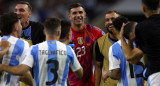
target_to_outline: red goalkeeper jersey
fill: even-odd
[[[75,45],[74,50],[78,59],[80,63],[83,68],[83,74],[84,74],[82,78],[81,79],[77,78],[71,70],[70,70],[69,74],[69,78],[70,84],[72,86],[94,86],[94,79],[93,72],[92,68],[93,69],[92,57],[92,53],[93,49],[92,51],[93,44],[95,41],[97,39],[105,34],[102,30],[96,27],[86,24],[84,24],[83,29],[80,31],[75,31],[71,26],[72,34],[72,41],[73,41]]]

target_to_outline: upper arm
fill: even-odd
[[[119,64],[120,66],[120,60],[118,59],[119,58],[114,55],[113,54],[112,49],[112,45],[109,49],[109,70],[111,70],[115,69],[120,68]]]
[[[27,52],[29,48],[29,46],[28,42],[24,41],[24,45],[20,47],[22,48],[19,50],[21,50],[20,53],[21,56],[19,62],[20,60],[20,63],[24,60],[25,56],[25,55]]]
[[[23,64],[24,64],[32,68],[34,63],[34,58],[32,54],[32,46],[25,55],[25,57],[23,58],[25,58],[22,63]]]
[[[74,72],[76,76],[76,77],[80,78],[83,77],[83,68],[82,68],[78,69],[78,70]]]

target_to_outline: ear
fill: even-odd
[[[84,10],[84,18],[86,18],[86,12]]]
[[[31,10],[29,13],[29,18],[32,14]]]
[[[60,38],[61,33],[60,29],[59,31],[58,29],[57,34]]]
[[[142,2],[142,9],[144,13],[146,10],[146,8],[144,4]]]
[[[17,22],[16,24],[14,24],[13,30],[16,30],[17,32],[18,28]]]
[[[68,17],[71,21],[71,14],[69,12]]]
[[[132,32],[130,32],[129,36],[129,40],[132,41],[136,40],[135,39],[135,34]]]

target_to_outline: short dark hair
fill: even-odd
[[[142,2],[147,8],[147,9],[152,10],[155,11],[153,10],[158,10],[159,6],[159,0],[142,0]]]
[[[31,12],[32,10],[32,8],[30,4],[28,3],[30,2],[24,1],[20,1],[16,3],[16,5],[19,4],[26,4],[28,7]]]
[[[70,22],[66,20],[62,20],[61,23],[61,34],[60,39],[64,39],[69,33],[71,30],[71,23]]]
[[[134,21],[130,22],[127,24],[126,25],[124,28],[124,32],[123,36],[128,39],[129,39],[129,35],[131,32],[135,32],[135,28],[137,24],[137,22],[132,22]]]
[[[83,5],[80,3],[74,3],[70,5],[68,11],[71,12],[69,11],[73,8],[82,7],[84,9]]]
[[[19,20],[17,14],[12,12],[13,13],[9,13],[3,14],[0,18],[0,28],[4,36],[5,35],[10,35],[12,33],[13,29],[13,28],[16,22],[17,23]]]
[[[52,35],[56,35],[57,30],[59,29],[57,28],[61,26],[61,21],[57,18],[47,18],[44,23],[44,27],[45,29],[47,34]]]
[[[106,14],[115,13],[119,15],[121,14],[117,11],[113,10],[110,10],[105,13]]]
[[[118,32],[120,32],[121,28],[123,23],[127,23],[128,21],[128,19],[127,18],[123,16],[118,16],[120,17],[115,18],[112,23],[113,23],[113,25]]]

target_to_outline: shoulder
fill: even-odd
[[[29,21],[29,22],[31,26],[31,27],[40,28],[44,28],[43,24],[39,23],[40,22]]]
[[[150,29],[151,21],[148,19],[147,19],[143,21],[138,24],[137,25],[135,30],[137,31],[138,30],[143,30],[148,28],[149,29]]]
[[[88,24],[84,24],[86,25],[86,29],[90,29],[94,31],[95,32],[101,32],[104,36],[105,34],[106,33],[99,28],[95,26],[92,26]]]
[[[117,49],[121,48],[121,41],[119,40],[116,42],[111,46],[113,51],[115,50],[119,50]]]
[[[108,33],[103,36],[97,39],[99,41],[104,41],[104,39],[108,39]]]

